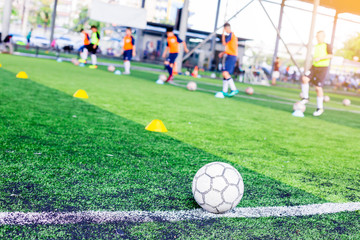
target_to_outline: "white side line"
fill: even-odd
[[[95,211],[73,212],[0,212],[0,225],[15,225],[38,224],[65,224],[88,223],[100,223],[123,222],[135,222],[139,223],[146,222],[173,222],[185,220],[199,220],[219,218],[249,218],[272,217],[280,217],[303,216],[337,213],[342,212],[351,212],[360,210],[360,202],[351,202],[349,203],[328,203],[297,206],[285,207],[266,207],[244,208],[237,208],[224,214],[214,214],[206,212],[201,209],[174,211],[157,211],[153,212],[147,211]]]

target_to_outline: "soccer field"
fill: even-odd
[[[229,163],[240,172],[244,180],[245,192],[238,208],[283,207],[328,203],[360,203],[360,98],[355,96],[343,96],[335,93],[329,94],[331,102],[325,104],[325,114],[317,118],[312,116],[315,106],[310,104],[305,113],[305,118],[296,118],[291,115],[293,103],[298,100],[299,89],[253,86],[255,94],[249,97],[243,93],[246,85],[237,83],[241,93],[232,99],[216,99],[213,92],[220,90],[221,80],[197,79],[199,90],[194,92],[187,91],[184,87],[191,77],[179,76],[175,78],[176,85],[155,85],[159,73],[133,70],[131,76],[118,76],[107,71],[104,65],[95,70],[77,67],[67,62],[4,55],[0,55],[0,164],[0,213],[19,212],[69,213],[91,211],[105,211],[109,212],[140,211],[151,214],[157,211],[179,213],[200,208],[193,198],[191,191],[192,180],[197,170],[207,163],[218,161]],[[276,217],[202,218],[176,219],[172,221],[159,217],[136,221],[132,218],[125,218],[120,221],[91,221],[87,219],[59,224],[32,224],[10,223],[0,225],[0,239],[7,239],[178,239],[360,239],[360,211],[323,214]],[[169,131],[165,133],[148,132],[144,128],[152,119],[161,119]],[[86,90],[90,98],[83,100],[71,96],[78,88]],[[18,79],[14,76],[20,71],[25,71],[30,79]],[[351,98],[352,106],[344,107],[341,103],[344,98]],[[311,92],[311,101],[315,104],[315,94]]]

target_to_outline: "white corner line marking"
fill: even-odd
[[[305,216],[346,212],[360,211],[360,202],[351,202],[349,203],[329,203],[294,206],[266,207],[242,208],[238,208],[223,214],[215,214],[209,213],[201,209],[174,211],[94,211],[72,212],[0,212],[0,225],[16,225],[39,224],[65,224],[88,223],[133,222],[139,223],[148,222],[173,222],[187,220],[200,220],[220,218],[249,218],[272,217],[282,217]]]

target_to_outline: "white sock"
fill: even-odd
[[[317,97],[317,106],[319,109],[323,109],[323,104],[324,98],[322,97]]]
[[[125,61],[124,64],[124,68],[126,73],[130,73],[130,61]]]
[[[226,93],[228,92],[228,81],[224,79],[223,82],[223,92]]]
[[[231,91],[235,91],[236,89],[236,87],[232,78],[231,77],[228,81],[228,83],[230,87]]]
[[[97,56],[95,54],[91,54],[92,65],[97,65]]]
[[[309,97],[309,85],[307,82],[306,84],[302,84],[301,87],[303,95],[303,99],[304,98],[308,99]]]
[[[88,58],[88,50],[85,48],[84,48],[82,53],[80,54],[82,59],[85,60]]]

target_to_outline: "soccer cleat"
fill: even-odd
[[[174,79],[173,75],[169,75],[169,76],[165,82],[168,83],[173,83],[173,79]]]
[[[85,63],[84,64],[86,63],[86,60],[83,59],[79,59],[80,64],[81,63]]]
[[[227,93],[228,97],[232,97],[239,93],[239,91],[237,90],[233,90],[235,91],[231,91],[228,95]]]
[[[227,92],[221,91],[221,93],[222,93],[224,97],[229,97],[229,94]]]
[[[99,67],[96,65],[90,65],[89,68],[92,69],[97,69]]]
[[[305,105],[306,104],[309,102],[309,98],[302,98],[302,100],[300,102]]]
[[[317,117],[318,116],[322,115],[324,111],[323,109],[317,108],[317,109],[313,114],[313,116]]]
[[[130,72],[123,72],[124,75],[130,75]]]

